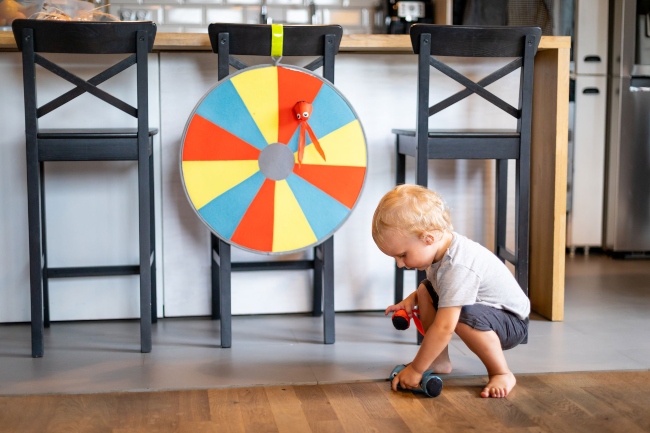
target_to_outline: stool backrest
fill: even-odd
[[[85,22],[20,19],[14,21],[12,25],[14,35],[18,48],[23,54],[23,79],[25,91],[26,128],[28,132],[36,133],[37,127],[37,119],[67,103],[86,92],[138,119],[138,128],[146,140],[148,124],[147,53],[151,52],[156,33],[156,25],[152,22]],[[133,54],[97,75],[86,81],[37,53],[104,54]],[[38,108],[36,104],[36,63],[77,86],[71,90]],[[98,88],[97,86],[133,65],[137,67],[137,108]]]
[[[455,26],[416,24],[411,27],[410,36],[415,55],[420,53],[420,35],[425,34],[430,34],[429,54],[441,56],[476,57],[522,57],[525,52],[525,36],[533,36],[537,42],[533,42],[533,55],[536,51],[541,35],[541,29],[537,27],[513,27],[505,26],[491,27]]]
[[[143,30],[146,34],[146,46],[148,53],[152,50],[156,32],[156,25],[152,22],[83,22],[48,20],[32,20],[21,19],[13,21],[12,28],[19,51],[23,51],[24,38],[22,37],[24,29],[31,29],[35,52],[56,53],[107,54],[136,53],[136,33]]]
[[[225,23],[213,23],[208,26],[208,31],[213,52],[219,54],[218,59],[219,65],[218,78],[222,79],[229,74],[229,65],[239,70],[248,66],[232,56],[237,55],[270,56],[272,47],[272,25],[233,24]],[[338,53],[343,31],[340,25],[292,26],[283,26],[284,33],[283,56],[318,56],[320,57],[303,67],[312,71],[323,66],[323,77],[332,82],[334,81],[334,57]]]
[[[409,31],[414,52],[419,55],[418,90],[418,123],[450,106],[475,93],[519,120],[517,129],[521,132],[522,125],[529,128],[532,108],[533,61],[541,36],[541,29],[537,27],[485,27],[414,24]],[[476,83],[450,67],[434,56],[510,58],[514,60]],[[467,88],[430,107],[428,106],[429,96],[429,69],[430,65]],[[517,69],[521,70],[518,107],[513,107],[484,88]]]

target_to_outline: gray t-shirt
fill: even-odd
[[[462,306],[476,304],[481,304],[509,311],[517,315],[522,320],[529,316],[530,310],[530,303],[528,298],[523,292],[511,272],[497,256],[481,245],[453,231],[453,239],[442,260],[431,265],[426,271],[428,279],[439,297],[439,307]]]

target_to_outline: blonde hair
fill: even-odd
[[[438,231],[449,232],[453,231],[450,213],[443,200],[437,193],[422,186],[405,184],[397,186],[383,196],[378,205],[373,216],[372,225],[372,235],[376,245],[383,245],[385,234],[391,230],[396,231],[403,235],[415,235],[419,237],[426,232],[433,232]]]

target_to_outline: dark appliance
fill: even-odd
[[[417,23],[434,23],[433,0],[416,1],[410,0],[383,0],[386,31],[389,34],[408,34],[412,24]]]

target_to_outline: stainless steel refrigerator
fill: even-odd
[[[610,12],[610,63],[608,105],[608,128],[605,224],[604,229],[604,247],[616,255],[628,257],[650,257],[650,14],[650,0],[612,0]]]

